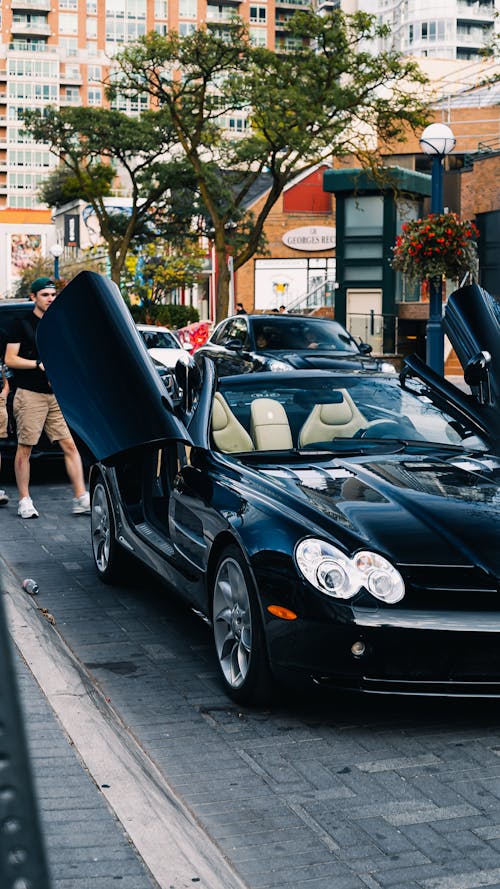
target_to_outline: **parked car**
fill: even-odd
[[[236,315],[219,323],[205,344],[197,348],[197,357],[207,356],[215,362],[219,376],[241,373],[316,368],[320,369],[337,368],[395,371],[390,363],[369,357],[372,350],[370,345],[356,341],[339,322],[324,317],[280,314],[258,314]]]
[[[152,325],[148,325],[141,323],[137,323],[137,328],[150,354],[156,362],[168,368],[173,369],[180,358],[186,357],[192,348],[190,344],[182,344],[176,333],[165,327]]]
[[[118,582],[131,558],[153,570],[211,626],[215,656],[227,695],[244,705],[264,702],[275,681],[365,692],[472,696],[500,696],[500,411],[455,388],[418,361],[400,377],[378,371],[316,370],[236,375],[218,380],[211,360],[177,368],[184,399],[176,411],[151,366],[142,342],[122,302],[104,278],[85,271],[71,283],[49,309],[39,327],[38,344],[65,415],[95,455],[91,476],[91,542],[97,573],[104,582]]]

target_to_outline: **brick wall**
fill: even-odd
[[[500,153],[490,156],[475,158],[471,169],[461,173],[461,218],[466,219],[471,219],[478,213],[484,213],[500,209]]]

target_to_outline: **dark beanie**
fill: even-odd
[[[35,294],[44,289],[51,288],[55,289],[56,285],[52,279],[48,277],[39,277],[32,283],[31,288],[31,293]]]

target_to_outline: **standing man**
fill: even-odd
[[[8,418],[6,401],[8,393],[8,384],[6,376],[4,372],[4,366],[0,356],[0,438],[6,438],[8,434]],[[0,489],[0,507],[7,505],[9,499],[4,489]]]
[[[36,331],[40,320],[56,297],[56,286],[49,277],[39,277],[32,283],[30,296],[34,304],[33,313],[22,319],[16,319],[11,326],[4,362],[13,370],[16,389],[13,405],[14,415],[16,421],[18,442],[15,460],[15,473],[19,497],[18,514],[22,519],[35,518],[39,515],[29,495],[30,461],[32,447],[37,444],[43,430],[52,442],[58,442],[63,452],[67,473],[72,485],[74,494],[72,510],[74,514],[88,514],[90,510],[89,495],[85,488],[82,460],[51,388],[36,347]]]

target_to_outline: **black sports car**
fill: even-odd
[[[233,699],[247,704],[265,701],[275,680],[373,692],[500,696],[500,420],[494,385],[489,385],[489,405],[462,393],[417,361],[399,378],[394,374],[318,370],[238,375],[217,380],[212,361],[204,360],[201,370],[192,361],[177,368],[183,401],[176,410],[152,368],[145,349],[115,286],[97,274],[81,273],[57,298],[39,326],[39,348],[67,420],[95,455],[90,480],[92,505],[91,538],[97,572],[104,582],[117,581],[131,557],[154,570],[212,625],[215,650],[224,687]],[[484,387],[494,371],[486,358],[473,357],[468,370]]]
[[[199,347],[196,353],[198,361],[202,356],[210,357],[216,364],[218,376],[265,371],[286,371],[292,369],[320,369],[343,368],[347,370],[361,369],[393,371],[392,364],[370,357],[371,346],[356,341],[338,321],[322,317],[268,313],[251,315],[236,315],[219,323],[205,344]]]

